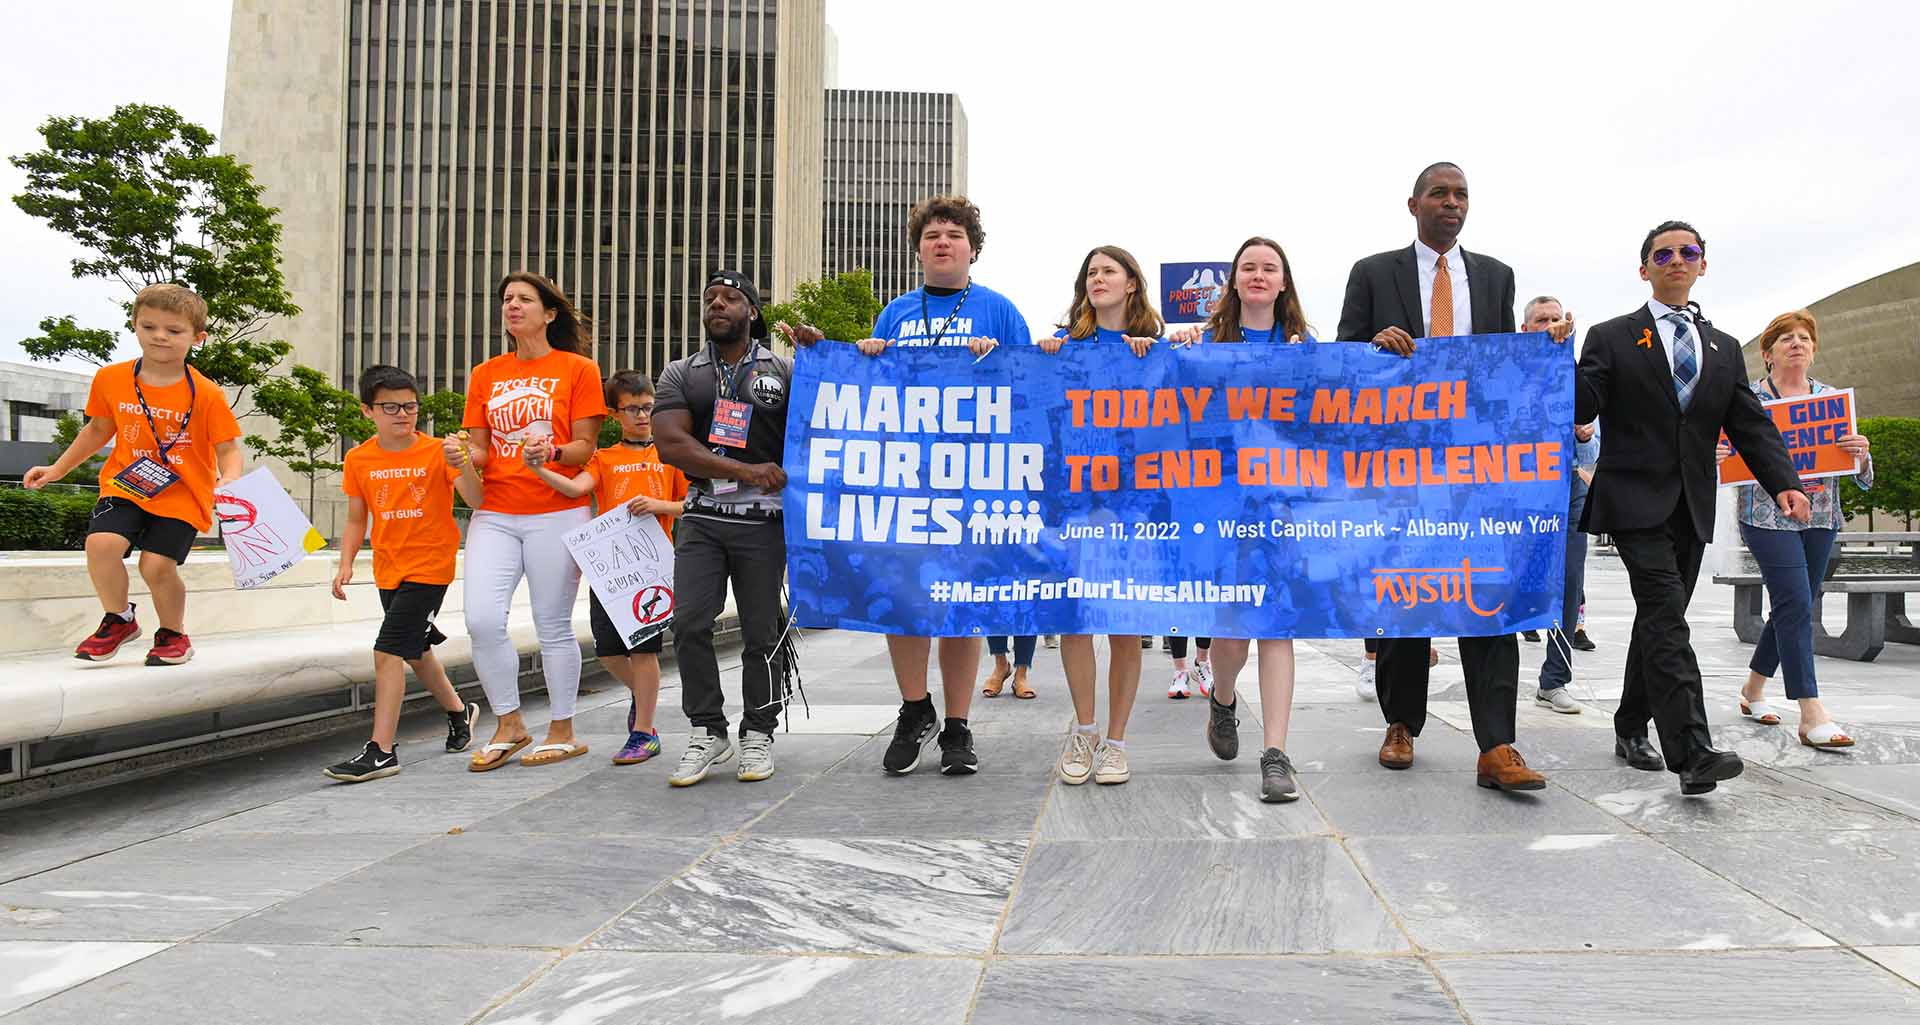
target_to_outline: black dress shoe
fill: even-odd
[[[1719,781],[1735,778],[1744,771],[1744,763],[1737,753],[1729,751],[1719,751],[1708,748],[1697,753],[1680,771],[1681,792],[1685,795],[1699,795],[1715,790]]]
[[[1645,771],[1658,771],[1665,767],[1663,759],[1646,737],[1616,737],[1615,754],[1619,758],[1627,762],[1631,767]]]
[[[1541,636],[1537,630],[1527,630],[1521,632],[1521,637],[1528,642],[1541,643]]]
[[[1597,645],[1590,640],[1584,628],[1577,628],[1570,641],[1571,648],[1582,651],[1591,651],[1596,650]]]

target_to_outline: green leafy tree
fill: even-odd
[[[451,391],[442,391],[418,397],[421,405],[417,429],[437,437],[443,437],[459,432],[464,414],[466,399],[462,393]]]
[[[88,419],[79,412],[67,411],[60,414],[56,422],[53,439],[50,444],[53,458],[66,451]],[[105,456],[97,454],[86,459],[73,470],[62,482],[84,484],[96,481],[105,463]]]
[[[295,364],[289,376],[268,376],[255,388],[255,408],[278,422],[278,434],[272,439],[256,434],[245,437],[245,444],[258,455],[279,459],[292,471],[308,479],[308,515],[315,507],[319,480],[343,468],[337,458],[343,441],[356,444],[374,434],[374,424],[361,413],[358,397],[331,384],[324,373],[309,367]]]
[[[763,311],[769,325],[783,321],[793,324],[805,323],[819,329],[829,340],[856,341],[869,336],[876,318],[884,305],[873,291],[871,273],[865,269],[857,269],[817,281],[802,282],[795,287],[793,296],[786,302],[768,304]]]
[[[277,209],[264,205],[250,169],[230,156],[213,152],[215,137],[168,107],[129,103],[105,118],[54,117],[40,127],[45,148],[10,158],[26,179],[25,190],[12,198],[17,207],[89,250],[70,265],[73,277],[117,281],[128,290],[122,305],[130,317],[132,296],[150,283],[177,282],[193,289],[209,306],[209,337],[189,360],[213,381],[234,390],[236,408],[247,389],[257,389],[292,349],[267,333],[273,319],[299,314],[282,277]],[[71,356],[102,364],[112,361],[117,332],[83,327],[70,315],[42,319],[42,334],[21,343],[32,359],[50,360]]]
[[[1842,509],[1850,515],[1867,512],[1872,530],[1871,514],[1876,510],[1901,519],[1907,530],[1913,529],[1913,518],[1920,510],[1920,419],[1900,417],[1870,417],[1858,421],[1858,431],[1870,440],[1875,477],[1873,489],[1863,491],[1850,482],[1841,487]]]

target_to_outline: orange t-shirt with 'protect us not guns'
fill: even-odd
[[[345,494],[365,501],[371,525],[374,575],[377,587],[389,590],[404,582],[444,585],[454,581],[460,538],[453,514],[454,481],[462,470],[448,465],[440,440],[418,433],[412,447],[396,453],[382,448],[377,439],[369,439],[345,454],[342,486]]]
[[[591,470],[595,479],[594,498],[600,515],[641,495],[683,503],[688,493],[688,480],[680,470],[661,461],[655,447],[633,448],[621,444],[598,450],[586,468]],[[673,539],[673,516],[655,515],[669,540]]]
[[[154,515],[184,521],[202,532],[211,528],[217,445],[240,438],[241,432],[220,386],[188,366],[185,377],[171,385],[158,386],[142,382],[136,394],[134,360],[103,367],[93,379],[85,409],[88,416],[112,421],[116,436],[99,478],[101,497],[132,501]],[[114,476],[141,457],[159,461],[159,445],[169,443],[166,466],[181,479],[151,498],[135,497],[112,483]],[[143,395],[153,423],[143,411],[139,396]]]

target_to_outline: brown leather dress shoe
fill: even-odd
[[[1477,784],[1482,787],[1501,790],[1540,790],[1545,788],[1545,777],[1528,767],[1519,753],[1510,745],[1503,744],[1481,754],[1477,763]]]
[[[1395,723],[1389,726],[1379,754],[1379,763],[1388,769],[1401,770],[1409,768],[1413,763],[1413,747],[1411,735],[1407,727],[1403,724]]]

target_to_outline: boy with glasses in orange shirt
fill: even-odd
[[[646,375],[626,369],[611,376],[605,386],[605,400],[618,418],[622,439],[615,445],[599,449],[574,477],[563,476],[544,465],[533,467],[534,473],[561,494],[574,498],[593,493],[598,516],[624,504],[631,515],[653,514],[670,541],[673,536],[673,522],[683,509],[689,482],[680,470],[662,462],[654,445],[651,424],[656,389]],[[661,677],[658,658],[669,623],[665,622],[630,649],[596,594],[590,592],[590,619],[597,658],[610,674],[625,684],[631,693],[627,741],[611,761],[617,765],[638,764],[661,754],[661,746],[654,720]]]
[[[323,770],[332,779],[351,784],[391,776],[400,772],[395,739],[405,692],[405,670],[408,665],[448,714],[447,752],[462,751],[469,745],[479,706],[461,699],[430,647],[447,639],[433,624],[454,575],[461,538],[452,512],[455,490],[475,510],[482,504],[482,483],[460,438],[437,439],[416,431],[419,409],[417,382],[408,372],[389,365],[366,367],[358,379],[362,413],[375,423],[376,434],[344,456],[343,489],[348,498],[348,521],[340,543],[340,564],[331,588],[334,598],[346,601],[345,586],[352,581],[355,559],[371,519],[374,575],[385,617],[374,644],[375,706],[372,736],[358,756]]]

